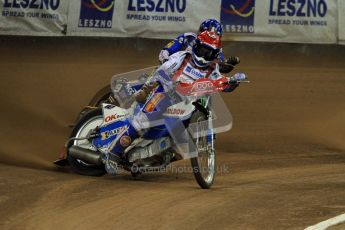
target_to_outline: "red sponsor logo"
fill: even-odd
[[[194,83],[192,88],[192,92],[202,92],[212,90],[214,87],[213,83],[210,81],[199,81],[201,82],[196,82]]]
[[[118,116],[114,114],[112,115],[108,115],[110,116],[105,117],[105,122],[109,122],[117,119]]]
[[[126,116],[127,115],[121,115],[114,114],[110,115],[106,117],[105,117],[104,121],[105,119],[105,122],[110,122],[115,120]]]
[[[184,109],[168,108],[166,112],[167,114],[172,115],[182,115],[186,112],[185,111]]]
[[[161,100],[165,97],[164,94],[160,93],[158,93],[154,95],[146,105],[144,109],[145,112],[150,113],[154,111],[154,109]]]

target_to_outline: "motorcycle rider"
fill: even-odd
[[[108,173],[116,174],[116,162],[120,161],[126,147],[134,140],[143,135],[146,130],[151,127],[156,126],[155,122],[162,119],[162,115],[169,106],[177,103],[180,98],[171,97],[170,93],[176,94],[174,86],[176,82],[192,82],[200,78],[209,78],[215,81],[223,76],[219,70],[219,66],[216,60],[221,49],[221,36],[215,32],[203,31],[197,37],[191,50],[179,51],[170,56],[168,60],[161,65],[157,70],[155,75],[151,77],[141,90],[136,95],[137,102],[142,104],[140,111],[134,114],[131,125],[118,134],[111,147],[111,151],[105,164]],[[243,76],[230,77],[230,85],[223,91],[228,92],[233,91],[238,85],[237,80],[243,80]],[[172,127],[180,124],[177,122],[171,122],[174,124],[165,123],[169,132],[176,128]],[[186,139],[182,135],[179,137],[173,137],[175,142],[183,143]],[[165,88],[163,92],[157,90],[159,84]]]
[[[221,24],[217,20],[213,19],[208,19],[203,21],[200,26],[197,34],[190,32],[185,33],[178,36],[172,41],[167,44],[161,51],[159,55],[159,60],[161,64],[168,60],[171,55],[179,51],[187,50],[191,50],[195,42],[196,36],[205,31],[214,32],[219,36],[222,37],[222,32],[223,32]],[[240,59],[236,56],[232,56],[225,60],[221,48],[218,57],[220,67],[219,70],[222,73],[228,73],[232,71],[235,66],[240,63]]]

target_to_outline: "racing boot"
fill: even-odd
[[[121,160],[121,158],[117,155],[110,152],[106,154],[105,161],[105,169],[109,175],[115,176],[117,174],[118,170],[118,165]]]

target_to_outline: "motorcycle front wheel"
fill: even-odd
[[[207,120],[207,117],[202,112],[198,111],[192,115],[190,123],[196,127],[196,131],[193,139],[196,149],[197,147],[198,156],[194,158],[191,158],[191,164],[193,169],[193,173],[196,180],[200,187],[204,189],[209,189],[212,185],[214,181],[216,164],[215,150],[214,145],[214,135],[211,133],[205,135],[205,131],[211,129]]]

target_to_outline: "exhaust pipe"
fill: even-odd
[[[87,163],[98,165],[103,165],[101,159],[101,154],[100,152],[96,152],[91,150],[82,148],[75,145],[72,145],[68,150],[68,154],[73,157],[81,160],[86,162]]]

